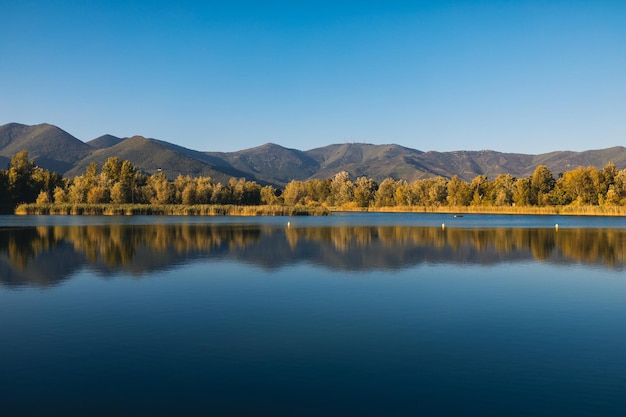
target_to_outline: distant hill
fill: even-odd
[[[582,166],[595,166],[600,168],[612,161],[618,169],[626,169],[626,148],[619,146],[612,148],[580,152],[560,151],[536,155],[500,152],[488,150],[476,151],[462,150],[451,152],[425,152],[393,144],[377,145],[358,143],[335,144],[305,151],[283,147],[272,143],[234,152],[199,152],[164,141],[136,136],[126,138],[104,135],[85,143],[59,128],[48,124],[29,126],[15,123],[0,126],[0,167],[6,167],[11,157],[22,150],[29,150],[29,155],[38,165],[69,177],[82,174],[92,161],[102,165],[111,155],[131,161],[138,169],[150,174],[160,169],[172,180],[178,175],[209,176],[222,183],[232,177],[243,178],[281,187],[294,179],[329,178],[341,171],[346,171],[353,177],[366,176],[379,182],[389,177],[410,181],[437,176],[450,177],[457,175],[468,182],[478,175],[486,175],[489,179],[501,174],[510,174],[517,177],[528,177],[538,165],[546,165],[555,175]]]
[[[232,177],[244,177],[251,180],[256,179],[247,173],[236,170],[221,160],[216,160],[205,154],[160,141],[139,136],[135,136],[121,141],[115,145],[101,149],[97,149],[74,165],[75,166],[63,174],[69,177],[83,174],[90,163],[95,162],[100,166],[109,158],[116,156],[123,160],[129,160],[138,168],[149,174],[153,174],[160,170],[172,179],[179,175],[200,176],[208,176],[225,183]]]
[[[312,177],[320,170],[320,166],[318,162],[306,153],[298,150],[285,148],[275,144],[269,143],[261,146],[236,152],[226,153],[208,152],[207,155],[226,161],[233,167],[263,181],[276,184],[285,184],[294,179],[299,180],[304,180]]]
[[[0,155],[9,158],[23,150],[28,150],[30,158],[35,160],[38,165],[59,173],[63,173],[69,170],[77,163],[90,154],[93,150],[90,146],[57,127],[49,124],[43,124],[32,126],[28,126],[15,123],[0,126]]]
[[[127,138],[121,138],[107,134],[106,134],[87,142],[87,144],[94,148],[98,149],[102,149],[111,147],[116,145],[123,141],[123,140]]]

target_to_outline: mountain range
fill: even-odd
[[[41,167],[71,177],[83,174],[90,163],[95,162],[101,166],[109,157],[115,156],[132,162],[134,166],[148,174],[162,170],[171,180],[179,175],[209,176],[220,182],[225,182],[232,177],[241,178],[282,187],[292,180],[303,180],[332,177],[340,171],[347,171],[352,178],[366,176],[379,182],[388,177],[410,181],[438,176],[449,177],[456,175],[469,182],[478,175],[486,175],[490,180],[501,174],[510,174],[516,177],[528,177],[538,165],[546,165],[555,175],[582,166],[595,166],[600,168],[612,161],[618,169],[626,169],[626,148],[621,146],[580,152],[558,151],[541,154],[506,153],[489,150],[474,151],[464,150],[448,152],[422,151],[394,144],[378,145],[359,143],[336,144],[304,151],[269,143],[256,147],[234,152],[206,152],[189,149],[165,141],[137,136],[123,138],[106,135],[84,142],[58,127],[50,124],[28,125],[11,123],[0,126],[0,166],[8,166],[11,156],[23,150]]]

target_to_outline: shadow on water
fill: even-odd
[[[10,286],[53,286],[71,277],[76,271],[88,267],[105,277],[122,272],[139,278],[156,271],[170,269],[193,261],[231,260],[270,269],[303,262],[331,269],[348,271],[395,270],[422,264],[492,264],[526,261],[538,261],[558,264],[577,263],[621,270],[625,266],[626,231],[619,229],[566,229],[558,231],[546,228],[447,229],[417,226],[337,226],[286,228],[269,225],[223,225],[166,224],[156,225],[38,226],[0,229],[0,283]]]

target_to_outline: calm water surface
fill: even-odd
[[[413,416],[417,415],[544,416],[623,416],[626,405],[626,225],[624,219],[536,216],[365,215],[360,214],[313,218],[78,217],[0,217],[0,409],[3,415],[132,415]]]

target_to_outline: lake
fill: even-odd
[[[416,214],[337,214],[326,217],[160,217],[0,216],[0,409],[3,416],[105,416],[213,415],[236,416],[624,416],[626,406],[626,219],[615,217]]]

